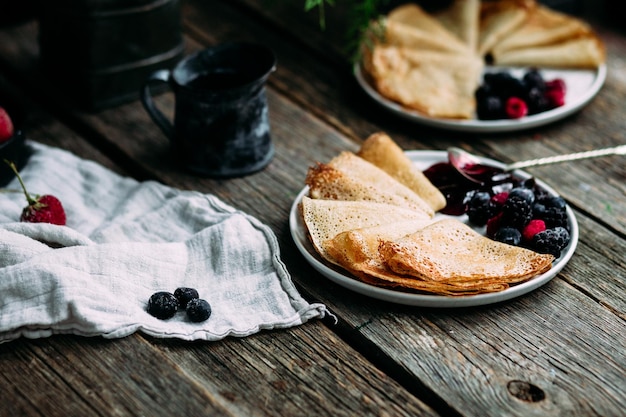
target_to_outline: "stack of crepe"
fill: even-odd
[[[605,60],[605,51],[602,43],[588,24],[572,16],[552,10],[532,0],[454,0],[448,8],[430,14],[413,2],[398,7],[372,24],[362,48],[364,70],[373,86],[385,97],[432,117],[467,119],[474,116],[475,106],[474,93],[480,83],[485,60],[496,65],[589,69],[599,67]]]
[[[555,257],[492,241],[456,219],[435,217],[436,212],[446,206],[445,198],[403,152],[387,134],[377,133],[366,139],[358,153],[343,152],[326,164],[320,163],[310,169],[305,182],[309,187],[309,195],[304,197],[301,204],[302,215],[313,247],[327,261],[344,269],[362,281],[373,285],[447,296],[471,295],[505,290],[510,286],[527,280],[550,269]]]

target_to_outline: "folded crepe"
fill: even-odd
[[[444,219],[425,227],[413,234],[399,240],[382,242],[379,249],[381,256],[389,269],[400,275],[408,275],[424,280],[450,283],[477,280],[475,279],[503,281],[509,284],[523,282],[550,269],[554,259],[552,255],[542,254],[520,247],[494,241],[478,233],[468,226],[455,219]]]
[[[493,46],[492,53],[498,55],[514,49],[525,48],[549,45],[582,37],[593,34],[590,26],[581,20],[560,12],[555,11],[543,5],[537,5],[530,13],[527,21],[516,30],[502,38],[498,43]]]
[[[432,117],[467,119],[473,117],[475,108],[474,92],[480,80],[484,63],[480,58],[468,55],[457,55],[390,46],[377,45],[365,59],[370,59],[365,66],[375,87],[382,96]]]
[[[332,262],[340,266],[362,281],[369,284],[382,287],[397,288],[440,295],[456,296],[461,295],[472,295],[489,292],[502,291],[508,287],[507,283],[491,279],[486,280],[482,279],[468,280],[461,282],[441,282],[418,279],[410,276],[397,274],[386,266],[380,254],[379,249],[381,242],[398,240],[419,230],[431,223],[430,219],[421,222],[415,221],[392,222],[376,226],[344,231],[333,238],[323,242],[324,251],[330,258]]]
[[[463,53],[471,53],[471,51],[464,42],[450,31],[439,21],[416,4],[412,3],[408,3],[395,8],[389,12],[386,19],[383,24],[386,26],[386,42],[393,45],[440,51],[449,51]]]
[[[358,156],[375,165],[400,182],[412,190],[428,203],[435,212],[440,210],[446,206],[446,198],[415,165],[406,155],[402,149],[385,133],[380,132],[372,134],[363,143],[357,154]]]
[[[344,151],[334,158],[327,164],[320,163],[309,169],[305,182],[309,187],[309,196],[316,199],[344,200],[353,201],[367,201],[394,205],[417,211],[431,219],[434,215],[434,210],[416,193],[392,177],[381,169],[350,152]]]
[[[311,241],[316,251],[325,259],[330,262],[337,263],[328,254],[323,243],[331,239],[342,232],[366,227],[377,226],[391,222],[405,222],[420,225],[427,221],[430,221],[430,217],[421,212],[383,203],[375,203],[364,201],[351,201],[314,199],[304,196],[300,207],[304,222]]]
[[[564,68],[594,69],[605,62],[606,56],[605,50],[601,41],[594,35],[589,35],[568,41],[542,46],[515,49],[499,53],[493,55],[494,63],[499,65],[510,66],[530,66]]]
[[[535,2],[531,0],[498,0],[494,1],[484,1],[481,3],[480,18],[480,25],[478,45],[478,53],[483,56],[491,52],[492,48],[503,38],[508,34],[520,27],[527,19],[531,10],[535,7]]]
[[[436,12],[433,15],[446,29],[455,35],[472,51],[476,51],[478,43],[480,8],[480,0],[454,0],[451,5],[442,10]]]

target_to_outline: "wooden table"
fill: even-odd
[[[37,21],[28,20],[0,29],[0,94],[18,100],[26,113],[24,128],[31,139],[66,149],[136,179],[154,179],[171,186],[211,193],[267,223],[278,236],[283,258],[304,298],[325,303],[339,320],[316,320],[288,330],[266,331],[244,339],[231,338],[215,343],[190,343],[173,340],[157,340],[138,334],[118,340],[64,336],[35,340],[20,339],[0,346],[0,416],[164,416],[169,415],[310,416],[613,416],[624,415],[626,406],[626,171],[623,156],[529,169],[564,196],[577,216],[581,238],[573,258],[553,281],[526,295],[500,304],[458,309],[419,308],[383,302],[344,289],[315,272],[297,250],[289,233],[288,216],[293,199],[302,188],[307,168],[317,161],[327,161],[342,150],[355,150],[371,132],[386,131],[405,149],[444,149],[453,144],[505,162],[626,143],[626,35],[599,21],[594,23],[608,50],[608,76],[604,88],[586,108],[567,119],[535,130],[494,135],[454,133],[432,129],[390,115],[366,97],[353,79],[350,61],[343,48],[345,12],[341,5],[327,10],[327,29],[320,32],[316,13],[304,13],[302,1],[190,0],[183,2],[185,42],[188,52],[231,39],[255,40],[272,47],[279,63],[268,84],[272,133],[277,153],[271,165],[256,175],[230,180],[203,179],[180,171],[168,157],[168,143],[137,100],[95,113],[80,110],[41,76],[38,67]],[[167,93],[157,98],[162,106],[172,106],[173,97]]]

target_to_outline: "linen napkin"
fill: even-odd
[[[82,159],[64,150],[29,141],[34,153],[20,173],[30,194],[54,194],[64,205],[67,217],[67,226],[21,223],[19,218],[26,201],[22,192],[0,192],[0,343],[21,337],[38,338],[63,333],[110,338],[123,337],[137,331],[156,337],[215,341],[228,336],[243,337],[264,329],[285,328],[302,324],[313,318],[323,318],[328,312],[324,305],[307,303],[298,292],[281,260],[277,240],[271,229],[253,217],[226,204],[213,195],[175,189],[153,181],[140,182],[119,175],[94,162]],[[147,313],[147,303],[151,295],[158,291],[174,292],[177,287],[193,287],[211,304],[212,314],[206,322],[192,323],[181,310],[172,319],[160,320]],[[19,190],[19,183],[15,179],[5,188]]]

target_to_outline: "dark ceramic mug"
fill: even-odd
[[[237,177],[259,171],[269,164],[275,152],[271,139],[265,82],[276,65],[275,55],[268,47],[252,43],[235,42],[223,44],[197,52],[184,58],[171,70],[159,70],[150,75],[141,89],[141,101],[152,119],[171,141],[177,160],[186,168],[196,173],[212,177]],[[174,93],[175,103],[173,125],[156,106],[152,98],[150,86],[166,83]]]

